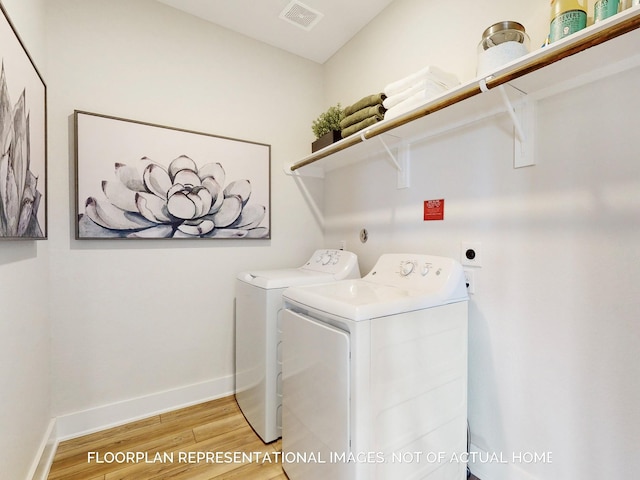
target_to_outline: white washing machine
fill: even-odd
[[[388,254],[381,256],[372,271],[362,278],[320,285],[292,287],[284,291],[285,308],[282,321],[283,358],[283,466],[290,480],[350,480],[397,479],[466,480],[467,358],[467,293],[462,266],[452,259],[426,255]]]
[[[294,285],[306,285],[360,277],[357,256],[352,252],[328,249],[316,251],[304,265],[298,268],[248,272],[240,273],[236,278],[236,400],[245,417],[264,442],[268,443],[275,440],[281,436],[281,370],[279,319],[282,312],[282,293],[286,287]]]

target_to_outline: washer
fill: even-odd
[[[268,443],[281,437],[281,360],[278,355],[279,347],[278,319],[282,312],[282,293],[286,287],[294,285],[306,285],[360,277],[357,256],[352,252],[328,249],[316,251],[304,265],[298,268],[262,271],[246,272],[238,274],[236,282],[236,351],[235,355],[236,371],[236,400],[245,417],[264,442]]]
[[[380,257],[372,271],[362,278],[312,286],[291,287],[284,291],[285,310],[282,321],[283,358],[283,466],[290,480],[340,479],[344,480],[401,479],[462,480],[466,478],[467,360],[467,337],[468,299],[462,267],[452,259],[428,255],[388,254]]]

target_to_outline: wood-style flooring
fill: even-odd
[[[277,452],[281,451],[280,441],[265,445],[250,427],[236,404],[232,396],[159,415],[60,443],[47,480],[153,480],[157,479],[186,480],[235,479],[250,480],[286,480]],[[242,462],[242,458],[222,458],[223,454],[239,455],[245,451],[249,456],[249,461]],[[204,457],[207,452],[220,452],[218,458]],[[259,462],[250,460],[259,457]]]
[[[265,445],[250,427],[237,405],[234,397],[230,396],[190,407],[158,415],[117,427],[62,442],[58,446],[48,480],[208,480],[214,479],[259,480],[288,480],[280,463],[281,441]],[[219,458],[211,457],[211,452],[218,452]],[[239,458],[243,451],[248,455],[245,459]],[[228,454],[238,457],[224,457]],[[479,480],[472,475],[471,480]]]

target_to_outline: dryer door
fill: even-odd
[[[282,441],[285,471],[291,480],[302,479],[306,480],[349,479],[348,465],[344,462],[349,458],[350,422],[349,400],[350,396],[350,350],[348,333],[286,309],[282,321],[283,357],[283,420]]]

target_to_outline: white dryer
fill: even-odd
[[[306,285],[360,277],[357,256],[351,252],[339,250],[317,250],[303,266],[296,268],[262,271],[245,272],[238,274],[236,282],[236,349],[235,353],[236,373],[236,400],[245,417],[264,442],[268,443],[281,437],[281,370],[279,320],[282,310],[282,293],[286,287],[297,285]]]
[[[455,260],[435,256],[402,254],[381,255],[371,272],[361,279],[349,280],[320,285],[292,287],[284,291],[285,309],[282,321],[283,356],[283,466],[290,480],[349,480],[398,479],[461,480],[466,479],[467,359],[467,293],[462,267]]]

